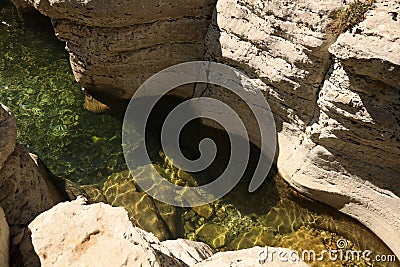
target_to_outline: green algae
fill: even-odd
[[[0,102],[11,108],[16,116],[18,125],[18,142],[27,146],[30,152],[38,154],[52,172],[57,176],[82,184],[96,183],[107,178],[112,173],[126,168],[124,162],[121,146],[121,122],[109,116],[92,114],[83,109],[84,97],[79,86],[75,81],[69,63],[68,56],[62,43],[55,39],[49,19],[37,15],[33,17],[23,17],[19,15],[11,3],[2,1],[0,13]]]

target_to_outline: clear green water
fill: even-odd
[[[86,184],[102,180],[112,173],[125,168],[120,142],[121,138],[121,122],[107,115],[96,115],[83,109],[84,96],[80,91],[80,87],[75,81],[70,68],[68,57],[63,44],[56,39],[49,21],[41,16],[37,16],[22,19],[10,3],[2,0],[0,6],[0,102],[12,109],[17,119],[18,127],[18,142],[27,146],[29,151],[38,154],[56,176],[69,179],[76,182]]]
[[[217,250],[233,250],[251,247],[255,245],[284,246],[300,252],[304,249],[314,249],[318,252],[330,248],[335,249],[336,241],[344,237],[348,242],[348,249],[371,249],[376,254],[392,254],[385,245],[369,231],[354,221],[323,205],[303,197],[289,188],[278,175],[272,175],[256,193],[250,195],[247,191],[248,181],[244,180],[225,198],[205,206],[191,209],[180,209],[160,203],[150,198],[135,185],[135,180],[142,176],[146,179],[152,178],[145,165],[130,176],[126,171],[121,146],[121,121],[106,115],[96,115],[83,109],[84,97],[72,74],[67,55],[62,43],[56,40],[49,21],[42,17],[20,18],[10,2],[1,1],[0,9],[0,102],[11,108],[17,118],[18,126],[18,141],[28,147],[29,151],[38,154],[53,173],[58,177],[71,180],[93,201],[104,201],[113,205],[126,207],[134,224],[154,233],[162,239],[182,237],[205,242]],[[187,180],[188,176],[178,177],[180,172],[167,164],[161,156],[155,162],[162,173],[176,181]],[[334,263],[326,261],[309,263],[313,266],[386,266],[360,261],[342,261]],[[190,139],[196,145],[196,138],[200,139],[207,136],[224,139],[223,134],[210,129],[195,130]],[[194,177],[199,180],[205,176],[217,176],[220,165],[200,175]],[[192,150],[189,143],[186,148]],[[225,162],[222,156],[219,162]]]

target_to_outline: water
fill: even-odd
[[[101,201],[126,208],[134,224],[154,233],[161,239],[182,237],[205,242],[218,251],[233,250],[265,245],[287,247],[301,252],[305,249],[314,249],[319,254],[322,250],[337,249],[337,240],[344,239],[347,244],[346,249],[371,250],[376,254],[392,254],[386,246],[368,230],[353,220],[320,203],[310,200],[291,189],[276,173],[272,172],[261,188],[251,195],[246,191],[253,166],[248,167],[246,178],[229,194],[223,199],[207,205],[190,209],[182,209],[166,205],[150,198],[134,182],[138,179],[151,179],[151,170],[145,165],[130,175],[126,170],[121,147],[121,121],[107,115],[96,115],[83,109],[84,97],[72,74],[63,44],[56,40],[49,21],[40,16],[22,19],[10,3],[1,1],[0,8],[0,102],[11,108],[16,116],[18,125],[18,142],[27,146],[30,152],[38,154],[55,176],[70,180],[94,202]],[[187,129],[188,141],[182,145],[189,157],[197,158],[196,145],[201,138],[210,137],[218,141],[220,152],[214,165],[201,174],[187,174],[175,168],[159,151],[159,139],[155,136],[148,136],[155,166],[166,177],[177,183],[200,184],[218,176],[226,162],[227,136],[222,132],[200,126],[195,123]],[[310,266],[386,266],[362,261],[340,261],[332,262],[326,261],[312,262]],[[152,127],[154,133],[168,110],[177,103],[177,99],[168,99],[159,105]],[[257,149],[252,147],[253,157],[257,158]]]
[[[0,101],[13,110],[18,122],[18,142],[27,146],[29,151],[38,154],[56,176],[68,179],[83,184],[99,181],[116,171],[125,169],[121,146],[121,122],[107,115],[96,115],[83,109],[84,97],[79,86],[75,81],[70,68],[68,57],[63,44],[56,39],[49,20],[43,17],[38,16],[22,19],[10,3],[2,0],[0,14]]]

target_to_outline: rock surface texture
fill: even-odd
[[[213,251],[207,244],[183,239],[176,240],[167,240],[160,243],[168,248],[168,249],[175,258],[179,259],[189,266],[193,266],[198,263],[212,256],[214,253]]]
[[[9,265],[9,242],[10,232],[9,227],[3,210],[0,206],[0,266],[8,267]]]
[[[133,226],[129,220],[127,213],[123,208],[115,208],[103,203],[85,205],[85,200],[81,197],[72,202],[61,203],[40,215],[28,226],[32,232],[32,240],[35,250],[39,256],[42,266],[167,266],[181,266],[181,262],[173,257],[167,248],[153,235]]]
[[[66,41],[72,68],[76,79],[86,91],[89,102],[95,99],[103,101],[106,105],[113,106],[115,99],[130,99],[137,88],[147,79],[157,72],[171,65],[192,60],[202,60],[205,50],[204,41],[216,0],[184,1],[169,0],[163,1],[98,1],[94,0],[80,1],[29,0],[38,10],[52,19],[56,34],[59,39]]]
[[[277,155],[277,166],[283,177],[301,192],[326,203],[357,219],[377,234],[399,257],[400,247],[398,241],[400,237],[400,186],[400,120],[400,80],[400,21],[393,18],[400,10],[398,1],[376,1],[366,14],[365,20],[351,30],[337,36],[330,33],[331,13],[343,4],[339,1],[304,1],[300,2],[252,0],[220,0],[217,4],[212,24],[207,36],[207,58],[232,65],[246,72],[262,89],[275,116],[278,133],[279,149]],[[252,140],[257,144],[257,125],[252,124],[253,119],[246,111],[245,105],[234,96],[219,88],[210,87],[206,95],[217,98],[234,107],[247,123]]]
[[[121,102],[129,98],[143,81],[156,71],[179,62],[203,59],[226,63],[248,74],[264,93],[274,114],[278,132],[279,149],[276,156],[277,167],[284,178],[301,192],[326,203],[357,219],[377,234],[400,257],[400,179],[400,92],[400,6],[398,1],[376,0],[360,23],[343,34],[333,34],[330,28],[333,20],[331,14],[343,6],[343,1],[333,0],[296,1],[246,0],[191,1],[187,2],[165,1],[161,2],[109,1],[26,0],[41,12],[51,17],[58,37],[66,41],[75,77],[90,94],[105,102],[115,100]],[[258,144],[258,128],[246,105],[235,96],[220,88],[209,86],[206,91],[198,91],[193,95],[206,95],[223,101],[236,110],[246,123],[252,141]],[[192,91],[181,90],[182,96],[192,95]]]
[[[9,109],[1,104],[0,109],[0,206],[4,208],[5,216],[10,227],[11,237],[11,258],[26,266],[39,266],[39,261],[33,250],[27,225],[40,213],[50,208],[57,203],[65,200],[62,195],[58,193],[52,183],[37,164],[37,157],[28,153],[25,148],[15,143],[17,132],[15,118]]]
[[[39,256],[42,266],[130,266],[172,266],[176,267],[201,266],[260,266],[258,254],[265,250],[258,247],[248,250],[216,254],[214,259],[212,250],[207,244],[180,239],[160,242],[154,235],[133,226],[129,219],[127,211],[120,207],[113,207],[107,204],[101,203],[86,205],[86,200],[81,197],[74,201],[61,203],[38,216],[28,227],[32,232],[32,240],[35,250]],[[271,262],[271,252],[280,250],[276,248],[269,248],[267,252],[269,259],[263,266],[309,266],[301,262],[294,265],[287,264],[277,265],[278,261]],[[290,250],[283,249],[289,256]]]

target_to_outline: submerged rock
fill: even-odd
[[[257,246],[276,246],[278,243],[278,241],[273,233],[266,227],[258,226],[254,226],[250,231],[241,233],[233,240],[229,243],[228,248],[230,250],[235,250],[251,248]]]
[[[160,240],[164,240],[172,238],[183,237],[183,224],[182,211],[178,208],[162,203],[151,198],[150,196],[143,192],[139,192],[134,181],[135,179],[139,179],[138,176],[142,176],[146,179],[151,179],[152,172],[152,168],[144,166],[138,172],[131,175],[129,171],[120,172],[109,177],[104,184],[103,193],[107,202],[113,206],[117,206],[124,207],[128,212],[129,216],[134,224],[135,225],[147,231],[154,233]]]
[[[215,224],[205,224],[200,227],[196,232],[198,240],[199,240],[208,244],[214,248],[217,249],[223,248],[226,244],[228,240],[228,236],[227,234],[229,230],[227,227],[221,225]]]

